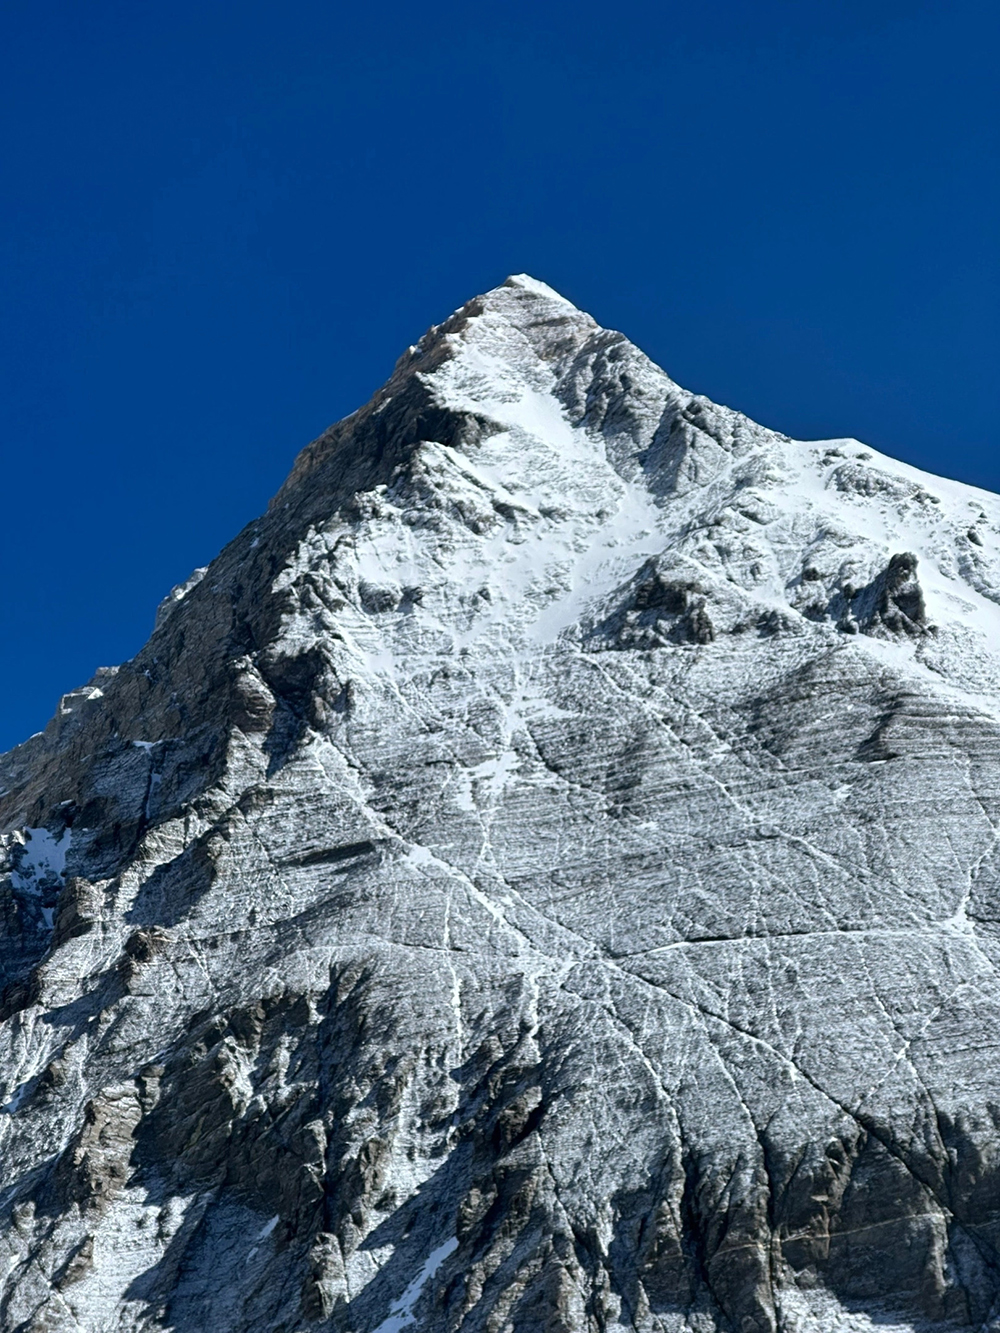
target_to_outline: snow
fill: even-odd
[[[61,885],[65,871],[66,859],[72,840],[71,830],[65,829],[56,838],[47,828],[24,828],[25,843],[19,866],[12,873],[13,884],[19,891],[38,896],[41,892],[41,883],[52,878]]]
[[[523,273],[509,276],[505,282],[505,286],[523,289],[559,302],[570,308],[575,309],[570,302],[559,293],[542,281],[533,278],[527,274]]]
[[[407,1286],[400,1297],[394,1302],[386,1319],[379,1324],[373,1333],[400,1333],[415,1321],[414,1308],[427,1283],[434,1277],[443,1263],[458,1247],[457,1238],[451,1238],[433,1250],[416,1276]]]
[[[768,497],[781,511],[781,519],[768,529],[777,550],[783,539],[798,554],[793,532],[810,515],[817,534],[839,527],[849,538],[843,552],[871,571],[885,567],[892,554],[909,551],[918,557],[918,576],[931,622],[946,645],[940,655],[950,657],[951,682],[964,696],[993,711],[1000,639],[1000,608],[996,577],[1000,572],[991,551],[979,559],[992,562],[991,596],[986,596],[967,576],[968,561],[956,554],[956,546],[966,541],[973,515],[981,527],[989,526],[995,537],[1000,529],[1000,502],[995,495],[921,471],[849,439],[809,442],[791,441],[781,446],[785,484],[768,492]],[[931,672],[916,654],[921,645],[905,640],[890,641],[858,635],[858,648],[922,675],[935,674],[940,685],[940,667]],[[872,481],[872,495],[837,489],[833,479],[838,468],[845,465],[861,466]]]
[[[246,1255],[245,1264],[249,1265],[258,1253],[260,1249],[261,1242],[268,1238],[274,1231],[280,1219],[280,1214],[275,1214],[259,1231],[255,1239],[255,1243],[251,1246]]]
[[[490,800],[495,800],[503,791],[509,776],[517,772],[521,762],[513,751],[507,751],[502,754],[486,760],[469,770],[462,772],[462,785],[455,800],[459,808],[466,811],[472,811],[479,808],[473,794],[475,790]]]
[[[151,816],[151,803],[156,792],[162,781],[162,775],[157,772],[152,772],[149,778],[149,787],[144,807],[144,814],[148,820]]]
[[[20,1084],[6,1103],[0,1107],[0,1111],[9,1114],[13,1114],[17,1112],[28,1097],[32,1089],[32,1083],[30,1079]]]
[[[360,576],[438,588],[441,609],[481,581],[491,598],[464,630],[452,622],[441,627],[460,652],[490,642],[519,645],[522,654],[555,641],[628,580],[646,559],[674,549],[702,562],[693,535],[728,515],[739,521],[740,506],[758,496],[761,520],[746,539],[760,544],[764,574],[754,593],[761,606],[788,610],[788,581],[797,577],[815,547],[840,564],[853,558],[868,583],[897,551],[914,551],[931,621],[947,635],[977,641],[963,650],[964,668],[952,685],[981,697],[1000,680],[1000,605],[960,574],[952,550],[955,534],[967,532],[971,507],[1000,523],[996,497],[932,477],[847,439],[802,443],[759,430],[756,449],[734,454],[716,475],[665,503],[652,495],[643,476],[626,479],[610,465],[602,439],[571,423],[552,390],[552,373],[544,367],[513,368],[497,327],[472,341],[436,373],[443,397],[458,410],[478,410],[505,427],[477,445],[473,459],[447,444],[422,445],[442,489],[466,486],[512,515],[505,525],[476,536],[453,531],[447,557],[431,570],[409,531],[380,522],[357,545]],[[859,635],[859,647],[924,674],[940,670],[927,646],[904,640],[889,644]],[[354,638],[368,668],[395,680],[399,656],[382,625]],[[702,570],[709,578],[741,583],[744,575],[724,556]],[[853,494],[838,468],[864,468],[860,484],[870,484],[875,495]],[[517,278],[512,283],[550,296],[544,285]],[[755,465],[760,475],[749,489],[744,476]],[[469,809],[469,788],[460,797],[461,808]]]
[[[419,844],[413,844],[404,857],[407,862],[415,867],[422,867],[431,864],[437,863],[437,859],[427,847]]]

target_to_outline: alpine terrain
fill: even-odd
[[[798,443],[679,387],[619,333],[606,331],[543,284],[521,275],[467,304],[408,350],[373,401],[305,448],[268,512],[164,601],[145,649],[64,698],[48,728],[0,759],[0,1328],[6,1333],[819,1333],[1000,1327],[1000,498],[923,474],[848,440]]]

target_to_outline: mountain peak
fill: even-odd
[[[306,447],[268,511],[162,602],[153,636],[137,657],[66,696],[49,728],[0,760],[0,1225],[6,1326],[267,1333],[285,1328],[593,1333],[873,1333],[877,1328],[986,1327],[1000,1301],[996,1207],[1000,1046],[1000,786],[1000,499],[917,471],[851,441],[797,442],[678,386],[633,345],[522,274],[463,306],[408,349],[373,400]]]
[[[999,566],[974,529],[997,524],[996,498],[926,475],[851,441],[797,442],[681,388],[621,334],[604,329],[542,283],[521,274],[464,305],[402,356],[391,379],[363,410],[333,427],[303,452],[278,500],[312,522],[323,521],[360,492],[409,497],[406,522],[416,522],[433,473],[434,506],[458,516],[472,499],[458,500],[471,486],[483,503],[491,492],[521,517],[512,523],[518,544],[533,513],[533,560],[554,560],[574,589],[558,618],[546,610],[540,621],[568,627],[587,605],[606,605],[648,555],[681,563],[735,624],[761,619],[815,632],[821,626],[843,645],[856,626],[872,651],[883,653],[890,642],[902,669],[924,671],[987,700],[1000,685]],[[885,619],[863,609],[887,576],[893,556],[912,553],[927,611],[926,631],[887,635]],[[434,549],[434,569],[448,570],[447,555]],[[447,547],[464,538],[448,526]]]
[[[524,273],[508,276],[502,286],[506,288],[512,288],[529,292],[535,295],[560,302],[564,304],[572,306],[570,302],[554,289],[545,283]]]

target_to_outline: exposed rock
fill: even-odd
[[[306,447],[268,512],[165,601],[148,647],[64,698],[48,729],[0,759],[0,1241],[2,1329],[327,1333],[859,1333],[933,1326],[1000,1329],[1000,714],[1000,501],[870,454],[852,441],[797,443],[681,389],[630,344],[524,276],[472,301],[410,348],[374,400]]]
[[[174,587],[157,608],[155,620],[155,628],[159,629],[179,603],[202,579],[207,571],[207,567],[202,567],[194,570],[188,578]]]
[[[867,632],[886,630],[892,633],[916,636],[927,632],[929,628],[923,591],[917,577],[918,557],[910,552],[894,553],[885,569],[868,586],[849,598],[851,612]]]
[[[593,646],[626,649],[658,648],[670,643],[710,644],[715,638],[715,630],[707,606],[708,587],[703,579],[694,574],[658,568],[656,561],[649,561],[639,572],[637,578],[624,594],[620,603],[603,622],[594,627],[589,636]]]

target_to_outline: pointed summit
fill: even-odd
[[[679,387],[629,342],[522,274],[464,305],[406,351],[383,390],[305,449],[270,509],[162,603],[152,639],[134,659],[66,696],[48,729],[0,760],[0,1214],[4,1327],[273,1333],[278,1329],[537,1333],[871,1333],[877,1327],[987,1328],[1000,1301],[995,1164],[1000,1158],[1000,949],[997,848],[1000,823],[1000,499],[917,472],[849,440],[798,443]]]
[[[508,276],[503,285],[506,288],[512,288],[526,291],[542,297],[562,302],[568,305],[572,304],[551,287],[525,273]]]

